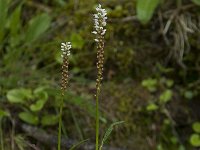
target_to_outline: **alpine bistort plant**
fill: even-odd
[[[97,44],[97,71],[96,88],[96,124],[96,150],[100,149],[99,148],[99,96],[100,92],[101,82],[103,78],[103,73],[104,55],[104,38],[106,31],[105,27],[106,27],[107,14],[106,10],[102,8],[100,4],[96,7],[96,14],[94,14],[94,28],[95,30],[91,33],[95,34],[95,41]]]
[[[68,84],[68,80],[69,76],[68,73],[69,59],[70,51],[71,47],[72,47],[70,42],[65,42],[67,43],[61,43],[61,50],[62,52],[61,57],[63,58],[62,67],[62,71],[61,88],[61,94],[62,96],[60,104],[59,120],[58,135],[58,150],[61,150],[61,137],[62,121],[62,114],[64,102],[64,95],[65,91],[67,88]]]

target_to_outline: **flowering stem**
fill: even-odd
[[[96,93],[96,150],[98,150],[99,146],[99,96],[100,90],[101,89],[97,88]]]
[[[68,70],[69,60],[68,56],[70,55],[70,51],[71,47],[72,47],[70,42],[65,42],[67,43],[61,43],[61,49],[62,53],[61,57],[63,58],[62,68],[62,72],[61,87],[61,95],[62,95],[60,103],[59,121],[58,134],[58,150],[61,150],[61,139],[62,123],[62,117],[64,101],[64,93],[67,87],[68,83]]]
[[[61,102],[60,106],[59,117],[59,121],[58,134],[58,150],[61,150],[61,138],[62,124],[62,116],[63,108],[64,98],[64,94],[62,94]]]

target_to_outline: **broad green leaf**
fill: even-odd
[[[74,48],[80,49],[83,48],[84,42],[85,44],[84,39],[79,35],[81,34],[73,33],[72,32],[70,39],[71,43],[72,41],[73,47]]]
[[[159,99],[161,103],[166,103],[171,100],[171,99],[173,95],[172,91],[168,89],[168,90],[165,91],[160,95]]]
[[[200,133],[200,122],[196,122],[194,123],[193,123],[192,127],[193,129],[196,133]]]
[[[198,134],[192,134],[190,138],[190,144],[195,147],[199,147],[200,145],[200,135]]]
[[[26,32],[25,38],[26,42],[30,42],[34,41],[40,37],[49,27],[51,22],[51,19],[49,15],[47,14],[41,14],[33,18],[29,21],[28,28]]]
[[[37,100],[35,104],[30,105],[30,110],[35,112],[39,111],[43,108],[45,103],[47,102],[43,100]]]
[[[36,89],[35,89],[33,93],[34,93],[34,97],[37,99],[44,101],[46,101],[48,98],[48,94],[43,87],[41,87]]]
[[[152,103],[148,105],[146,109],[148,110],[146,111],[154,111],[158,109],[158,106],[156,104]]]
[[[58,123],[59,117],[56,115],[46,115],[42,117],[41,123],[43,126],[47,126],[54,125]]]
[[[29,112],[20,112],[22,113],[18,113],[20,114],[18,115],[21,120],[25,122],[30,124],[37,125],[39,123],[39,119],[38,116],[35,115]]]
[[[192,0],[193,4],[194,2],[195,4],[200,6],[200,0]]]
[[[33,98],[32,93],[33,92],[29,89],[26,89],[20,88],[22,89],[15,89],[8,91],[7,96],[8,101],[12,103],[25,103],[27,99],[28,100],[30,99]]]
[[[87,140],[83,140],[72,146],[69,150],[75,150],[82,144],[89,140],[90,139],[85,139]]]
[[[114,126],[116,126],[120,124],[124,123],[124,121],[120,121],[116,122],[110,125],[110,126],[105,133],[100,146],[99,150],[102,150],[104,143],[106,142],[114,128]]]
[[[31,111],[35,111],[33,112],[39,111],[43,108],[46,102],[47,102],[48,96],[47,92],[45,91],[45,87],[40,87],[36,89],[35,89],[33,93],[34,93],[34,98],[35,96],[36,103],[31,105],[30,107]]]
[[[36,88],[33,92],[35,94],[42,93],[40,92],[45,92],[45,91],[47,87],[43,86],[40,86]]]
[[[137,18],[141,21],[142,24],[145,24],[149,22],[152,17],[156,7],[157,7],[160,1],[161,0],[137,0],[136,10],[137,14]]]

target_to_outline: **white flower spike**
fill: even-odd
[[[107,16],[107,11],[105,9],[104,10],[100,4],[96,7],[96,14],[94,14],[94,29],[95,29],[92,33],[96,35],[98,37],[94,40],[97,42],[99,42],[99,39],[97,39],[101,36],[104,36],[106,32],[106,29],[105,29],[107,22],[106,24]]]
[[[70,50],[72,46],[71,47],[71,42],[67,42],[65,43],[61,43],[61,50],[62,52],[61,56],[62,58],[66,56],[69,56],[70,54]]]

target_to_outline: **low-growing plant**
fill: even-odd
[[[192,128],[194,133],[192,135],[191,133],[190,139],[191,140],[189,140],[191,145],[194,147],[200,147],[200,122],[195,122],[192,124]]]

